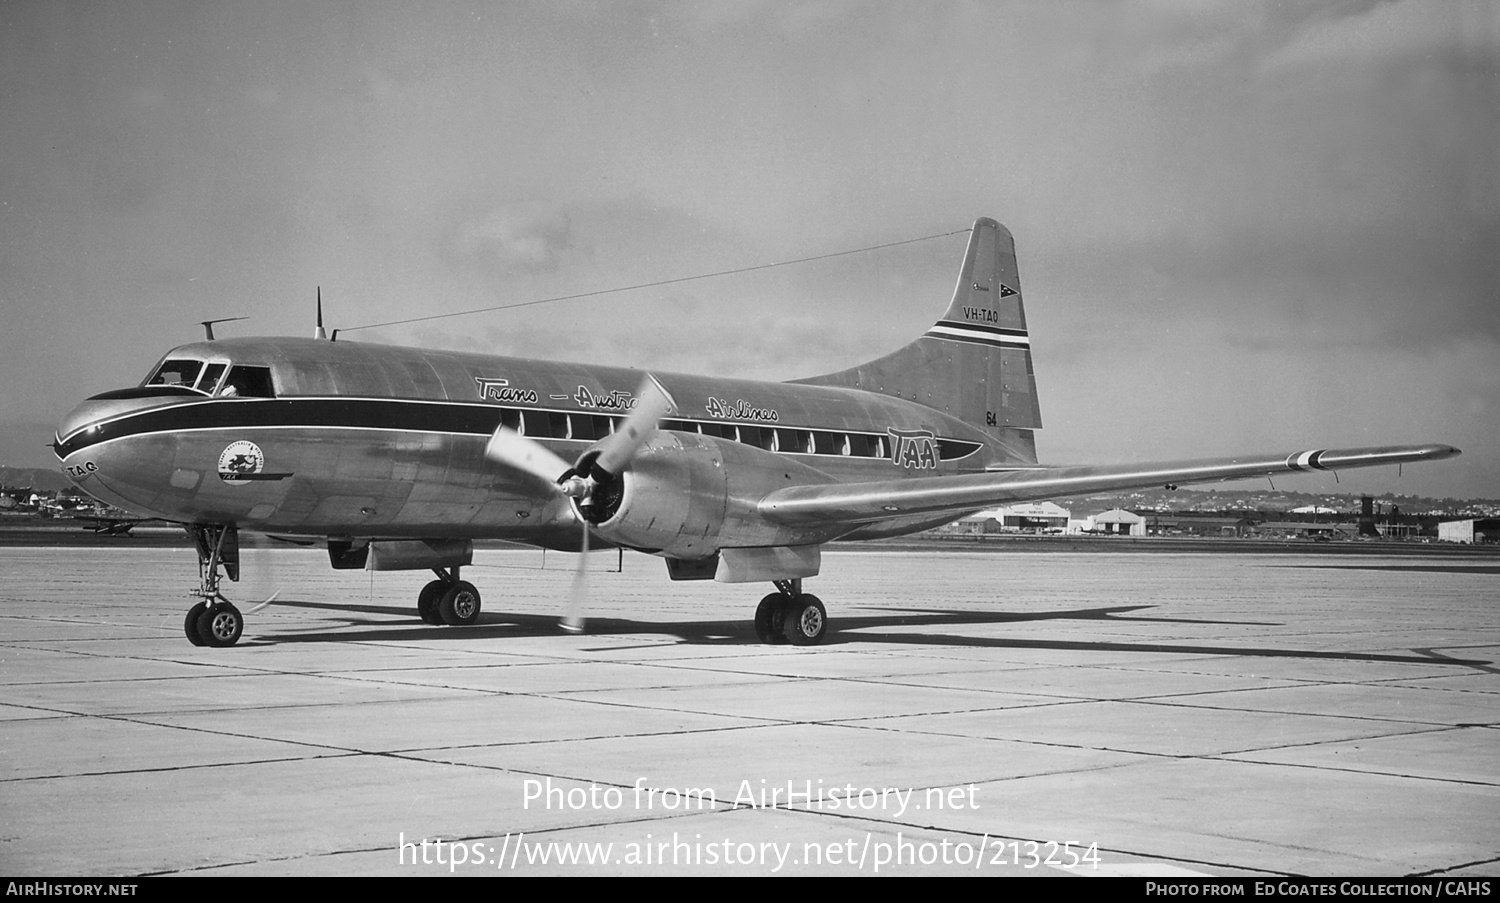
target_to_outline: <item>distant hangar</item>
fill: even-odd
[[[1438,523],[1438,541],[1472,544],[1500,542],[1500,518],[1478,518]]]

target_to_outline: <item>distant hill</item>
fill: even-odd
[[[0,484],[8,488],[30,488],[40,491],[58,491],[70,487],[71,483],[57,470],[42,468],[17,468],[0,466]]]
[[[1220,512],[1238,510],[1285,511],[1313,505],[1348,513],[1359,512],[1362,498],[1359,494],[1308,493],[1291,490],[1228,490],[1197,486],[1171,490],[1160,488],[1094,494],[1054,500],[1079,509],[1101,507],[1187,511]],[[1500,499],[1439,499],[1387,493],[1373,496],[1377,510],[1388,511],[1394,505],[1407,514],[1429,513],[1453,516],[1493,516],[1492,512],[1500,511]]]

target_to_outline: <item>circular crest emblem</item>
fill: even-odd
[[[264,464],[264,457],[260,448],[251,441],[241,440],[231,444],[222,452],[218,462],[218,472],[221,480],[227,483],[236,483],[251,479],[262,471]]]

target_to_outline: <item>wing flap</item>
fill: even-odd
[[[1035,467],[1008,471],[853,483],[793,486],[772,492],[759,502],[759,511],[767,520],[788,525],[827,523],[859,524],[912,515],[950,513],[956,517],[991,506],[1093,492],[1176,484],[1200,483],[1297,472],[1325,471],[1439,460],[1460,454],[1454,446],[1435,445],[1311,450],[1280,456],[1258,456],[1130,465]]]

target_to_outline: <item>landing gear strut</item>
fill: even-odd
[[[760,642],[768,644],[781,644],[789,642],[794,645],[807,646],[819,644],[826,634],[827,618],[825,607],[816,596],[801,592],[801,579],[774,581],[779,592],[770,594],[762,599],[755,613],[755,631]]]
[[[451,570],[433,569],[438,578],[425,585],[418,595],[417,612],[423,622],[434,625],[469,626],[477,622],[481,607],[480,594],[472,584],[459,579],[459,567],[455,565]]]
[[[236,526],[232,525],[191,524],[186,528],[198,556],[200,585],[195,594],[202,600],[189,609],[184,622],[184,633],[194,646],[228,647],[237,643],[243,632],[243,615],[219,590],[222,575],[233,581],[239,580],[239,551]]]

